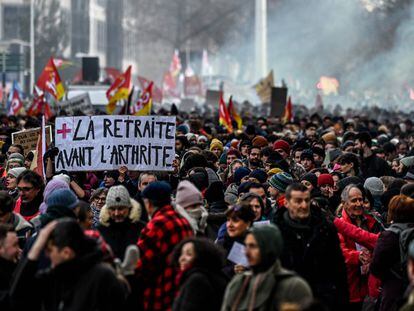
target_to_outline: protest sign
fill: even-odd
[[[243,244],[236,242],[234,242],[232,247],[227,258],[230,261],[236,264],[243,265],[241,266],[247,267],[249,266],[245,253],[245,247]]]
[[[84,93],[86,94],[81,94],[70,99],[66,101],[63,101],[59,103],[60,108],[64,110],[69,114],[73,115],[75,112],[80,111],[85,114],[89,115],[93,114],[94,110],[89,95],[89,93]]]
[[[38,138],[41,132],[41,127],[12,133],[12,143],[14,144],[18,144],[23,146],[25,155],[30,151],[32,150],[36,150],[37,142],[38,142]],[[46,142],[48,146],[52,141],[52,133],[51,126],[47,126],[45,127],[46,137]]]
[[[152,171],[169,171],[173,169],[172,164],[175,154],[175,117],[157,116],[143,116],[137,117],[133,116],[111,115],[113,116],[69,117],[56,118],[55,141],[59,152],[55,160],[56,171],[62,170],[73,171],[113,170],[125,165],[129,170]]]

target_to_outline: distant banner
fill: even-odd
[[[41,130],[40,126],[39,128],[30,129],[22,131],[12,133],[12,143],[14,144],[18,144],[23,146],[25,155],[30,151],[35,150],[37,145],[39,135],[40,135]],[[45,127],[46,137],[46,142],[48,146],[52,141],[52,131],[51,126],[47,126]]]
[[[94,114],[94,110],[88,93],[86,93],[74,97],[66,101],[63,101],[59,103],[60,108],[64,110],[68,113],[73,115],[75,112],[80,111],[85,114],[90,115]]]
[[[56,170],[78,171],[111,170],[117,169],[122,166],[126,166],[129,170],[152,171],[171,171],[175,153],[175,139],[176,121],[175,117],[155,116],[136,117],[132,116],[115,116],[69,117],[62,117],[56,118],[55,145],[60,150],[55,160],[55,166]]]

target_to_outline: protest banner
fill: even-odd
[[[70,99],[65,101],[60,102],[59,105],[61,109],[66,111],[68,114],[73,115],[78,111],[88,115],[92,115],[94,113],[94,109],[91,102],[89,95],[89,93],[84,93],[86,94],[81,94]]]
[[[37,142],[38,142],[38,138],[41,132],[41,128],[40,127],[38,128],[30,129],[13,133],[12,134],[12,143],[14,144],[18,144],[23,146],[25,155],[30,151],[32,150],[36,150]],[[51,126],[47,126],[45,127],[46,135],[46,142],[48,146],[52,141],[52,131]]]
[[[59,152],[55,160],[55,170],[80,171],[114,170],[125,165],[129,170],[152,171],[169,171],[173,169],[172,164],[175,154],[175,139],[176,121],[175,117],[159,116],[133,116],[114,115],[110,116],[100,116],[62,117],[56,118],[55,141]]]

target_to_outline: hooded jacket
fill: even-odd
[[[259,247],[261,256],[261,263],[250,271],[243,274],[235,276],[227,288],[221,311],[228,310],[279,310],[286,303],[292,303],[303,307],[308,303],[312,301],[312,292],[308,284],[300,277],[293,272],[282,268],[278,259],[282,251],[282,238],[279,230],[274,226],[253,227],[250,232],[255,238]]]
[[[144,227],[144,223],[140,221],[142,209],[139,203],[135,200],[131,200],[132,206],[128,216],[123,222],[119,223],[113,222],[110,217],[107,205],[103,206],[100,213],[100,223],[97,229],[101,234],[104,239],[110,246],[116,258],[123,260],[126,248],[132,244],[136,244],[140,235],[141,231]]]

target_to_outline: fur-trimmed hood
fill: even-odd
[[[142,208],[140,204],[135,200],[133,199],[129,199],[131,200],[131,204],[132,206],[130,210],[129,216],[128,216],[132,223],[134,223],[138,222],[141,218],[142,212]],[[108,227],[110,223],[110,217],[108,209],[106,205],[104,205],[101,210],[100,212],[99,219],[99,223],[104,226]]]

